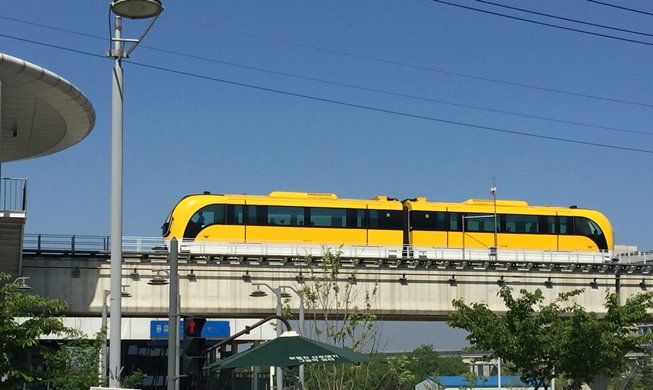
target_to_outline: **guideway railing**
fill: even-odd
[[[110,250],[110,236],[82,235],[38,234],[33,234],[25,233],[23,243],[23,250],[27,252],[47,253],[56,254],[60,253],[73,255],[77,253],[98,254],[103,253],[108,254]],[[137,252],[168,251],[161,237],[137,237],[125,236],[123,239],[123,251],[128,252]]]
[[[491,261],[510,262],[599,264],[613,261],[609,253],[595,252],[541,250],[522,250],[494,248],[465,248],[435,247],[395,247],[383,245],[374,246],[322,244],[291,242],[271,242],[249,243],[213,240],[193,241],[181,240],[179,250],[179,255],[210,258],[217,260],[240,259],[277,259],[286,260],[309,259],[320,259],[329,249],[332,253],[339,252],[341,259],[367,261],[383,260],[385,262],[400,264],[407,262],[417,263],[450,261],[455,262],[484,262]],[[110,236],[39,234],[25,234],[23,245],[24,253],[59,255],[108,255],[110,250]],[[160,237],[140,237],[124,236],[123,241],[123,253],[127,257],[144,253],[152,253],[164,256],[168,252],[167,243]]]

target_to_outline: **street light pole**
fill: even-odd
[[[123,109],[123,96],[122,92],[123,74],[121,63],[123,42],[121,42],[122,20],[118,15],[115,19],[114,48],[112,54],[114,61],[112,84],[112,122],[111,189],[111,227],[110,292],[112,292],[110,302],[110,321],[111,325],[110,340],[109,387],[120,388],[121,364],[121,303],[120,296],[122,257],[122,200],[123,184],[122,180],[123,170],[122,143]]]
[[[164,10],[159,0],[115,0],[110,4],[110,8],[115,15],[113,47],[109,49],[108,55],[114,59],[114,67],[112,73],[112,111],[111,196],[111,230],[110,239],[111,243],[110,290],[111,294],[110,323],[111,327],[110,340],[109,387],[120,388],[120,380],[122,368],[121,361],[121,281],[122,259],[122,229],[123,207],[123,97],[124,93],[123,74],[121,63],[122,58],[128,56],[149,30],[158,16]],[[149,24],[139,38],[135,40],[122,38],[122,16],[134,19],[152,19]],[[134,43],[126,52],[124,48],[124,42]]]
[[[299,294],[296,290],[289,286],[280,286],[275,288],[265,283],[255,283],[256,285],[261,286],[265,286],[277,296],[277,306],[276,313],[279,318],[283,315],[281,303],[281,298],[284,293],[281,292],[281,288],[289,288],[299,295]],[[277,390],[283,389],[283,371],[281,367],[277,367]],[[261,291],[259,286],[259,290],[252,292],[250,296],[256,297],[260,297],[268,295],[263,291]],[[277,339],[281,334],[281,324],[277,323]],[[299,299],[303,299],[301,295]],[[270,386],[272,386],[272,382],[270,382]],[[289,296],[291,294],[285,293]],[[299,326],[302,327],[303,323]]]
[[[493,183],[490,188],[490,192],[493,196],[494,210],[494,247],[496,248],[498,244],[497,235],[497,224],[496,195],[496,187],[493,179]]]
[[[170,245],[170,277],[169,300],[169,321],[168,344],[168,363],[167,390],[176,390],[178,376],[179,348],[179,341],[178,343],[179,333],[178,327],[179,321],[178,308],[179,304],[178,299],[178,251],[177,238],[172,238]]]
[[[498,381],[498,390],[501,390],[501,358],[497,358],[497,363]]]
[[[107,375],[107,331],[108,333],[107,324],[108,309],[107,306],[107,299],[110,293],[110,290],[104,290],[103,293],[102,318],[101,322],[101,326],[103,334],[103,340],[101,354],[100,358],[101,362],[100,366],[101,368],[101,372],[100,374],[103,386],[105,383],[105,379]]]
[[[298,296],[300,301],[299,312],[299,332],[300,336],[304,336],[305,331],[304,330],[304,298],[303,293],[301,293],[294,288],[290,286],[279,286],[282,288],[287,288],[294,292]],[[303,364],[299,366],[299,379],[301,384],[301,388],[304,389],[305,381],[304,366]]]

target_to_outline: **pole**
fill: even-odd
[[[498,244],[497,235],[497,220],[496,199],[496,187],[493,179],[493,183],[491,187],[490,186],[490,191],[493,196],[494,210],[494,247],[496,248]]]
[[[2,116],[2,108],[1,110],[2,102],[2,83],[0,80],[0,209],[2,209],[2,191],[1,191],[3,186],[2,173],[2,139],[1,135],[2,131],[1,132]]]
[[[465,261],[465,223],[466,217],[465,215],[461,215],[462,217],[462,249],[463,259],[461,260]]]
[[[498,370],[498,390],[501,390],[501,359],[499,358],[497,358],[497,362],[498,362],[497,366]]]
[[[169,316],[168,339],[168,361],[167,390],[175,390],[176,384],[178,378],[177,369],[179,359],[178,354],[179,349],[178,334],[179,333],[177,312],[178,304],[177,300],[178,296],[178,247],[177,238],[172,238],[170,245],[170,272],[169,276],[170,280],[169,297]]]
[[[303,294],[298,294],[300,301],[299,323],[300,335],[304,337],[304,303]],[[304,371],[305,365],[303,365],[303,364],[299,366],[299,376],[301,387],[301,389],[304,389],[305,381],[305,375]]]
[[[294,288],[290,286],[281,286],[279,287],[287,288],[291,290],[298,296],[300,301],[299,312],[299,332],[300,336],[304,336],[304,299],[303,294],[298,291]],[[304,381],[305,377],[304,372],[304,366],[303,364],[299,366],[299,379],[301,384],[301,388],[304,389]]]
[[[101,359],[100,371],[100,375],[103,386],[106,382],[107,374],[107,366],[108,368],[107,360],[107,331],[108,333],[107,324],[108,311],[107,304],[107,299],[110,293],[110,290],[104,290],[103,293],[102,318],[101,323],[101,327],[103,334],[103,340],[100,359]]]
[[[282,306],[281,293],[281,289],[282,288],[278,287],[272,291],[276,294],[277,300],[276,315],[282,317]],[[276,367],[277,383],[277,390],[283,390],[283,373],[281,367]],[[278,339],[282,333],[281,324],[277,323],[276,329],[277,337]]]
[[[122,218],[123,160],[123,71],[121,66],[122,46],[120,41],[122,22],[121,17],[115,17],[115,38],[112,56],[114,60],[112,83],[112,132],[111,197],[111,251],[110,284],[111,289],[110,308],[110,370],[110,376],[109,387],[120,388],[120,378],[122,369],[121,362],[121,279],[122,257]]]

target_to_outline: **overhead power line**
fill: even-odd
[[[261,72],[325,84],[394,96],[464,108],[526,118],[571,125],[600,129],[610,131],[648,136],[653,136],[653,134],[646,132],[579,122],[527,114],[465,104],[395,92],[359,86],[292,74],[239,64],[214,59],[210,58],[163,49],[153,47],[145,45],[141,45],[142,48],[158,52],[180,56],[184,58],[189,58]],[[53,30],[96,39],[104,41],[105,38],[60,28],[40,24],[2,16],[0,18]]]
[[[307,99],[322,102],[355,108],[407,117],[448,124],[491,131],[508,134],[534,138],[558,141],[576,144],[594,146],[605,148],[652,154],[653,150],[617,146],[586,141],[582,141],[550,136],[541,135],[486,126],[479,125],[414,114],[407,113],[357,104],[339,101],[302,94],[253,85],[244,83],[236,82],[188,72],[175,70],[158,66],[129,61],[131,64],[161,71],[217,82],[269,92]]]
[[[285,40],[221,27],[205,23],[201,23],[180,18],[164,16],[161,17],[169,19],[228,32],[282,43],[352,57],[415,69],[444,74],[465,78],[506,85],[567,95],[636,106],[653,108],[653,104],[625,100],[606,97],[575,92],[543,87],[520,83],[472,75],[401,62],[389,60],[352,53]],[[47,26],[38,25],[44,27],[85,36],[94,37],[89,35]],[[459,5],[445,2],[438,0],[432,0],[439,3],[455,6]],[[0,16],[0,19],[6,19],[21,22],[20,20],[8,18]],[[164,50],[148,47],[149,49],[167,52]],[[169,52],[175,54],[193,57],[192,55],[188,55],[177,53]],[[106,38],[95,37],[93,38],[105,40]],[[95,0],[88,0],[92,2],[99,2]],[[30,24],[39,25],[30,22],[26,22]],[[208,61],[220,62],[214,60]],[[463,8],[469,7],[460,6]]]
[[[639,35],[650,37],[653,37],[653,34],[646,33],[637,31],[619,28],[605,25],[588,22],[554,15],[538,12],[517,7],[510,6],[489,1],[483,0],[476,0],[477,2],[494,6],[526,13],[550,18],[585,25],[605,29]]]
[[[426,116],[385,109],[340,101],[259,86],[212,77],[153,65],[129,61],[133,65],[175,74],[236,86],[243,87],[278,94],[354,108],[411,118],[465,127],[518,136],[562,142],[566,143],[598,147],[608,149],[618,150],[648,154],[653,154],[653,150],[612,145],[594,142],[575,140],[566,138],[542,135],[498,128]],[[0,34],[0,37],[14,39],[25,42],[84,55],[96,58],[106,58],[106,57],[92,53],[82,51],[11,36],[4,34]]]
[[[644,41],[610,35],[596,32],[588,31],[576,28],[562,26],[558,25],[530,19],[515,16],[496,12],[448,2],[441,0],[431,0],[438,3],[483,13],[519,21],[565,30],[579,33],[616,40],[633,43],[649,46],[653,46],[653,43]]]
[[[640,10],[625,7],[607,3],[595,0],[587,0],[590,2],[614,8],[624,10],[631,12],[638,13],[646,15],[653,16],[653,13],[647,12]]]

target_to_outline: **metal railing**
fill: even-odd
[[[108,252],[110,249],[110,236],[77,235],[41,234],[35,234],[25,233],[23,241],[23,251],[47,252],[68,253],[73,254],[77,252]],[[160,250],[167,250],[164,246],[163,239],[158,237],[137,237],[125,236],[123,239],[123,251],[134,252],[144,252]]]
[[[7,211],[26,211],[26,207],[27,179],[23,178],[2,178],[0,181],[0,210]]]
[[[328,249],[339,253],[342,259],[356,259],[360,261],[386,261],[397,264],[412,263],[440,263],[444,262],[471,263],[483,263],[488,262],[515,265],[522,263],[530,267],[553,263],[576,264],[603,264],[612,262],[611,253],[570,251],[501,249],[492,247],[488,249],[476,248],[420,247],[409,246],[405,247],[347,245],[331,247],[327,244],[321,245],[293,242],[241,242],[214,240],[190,241],[182,240],[179,244],[180,255],[204,258],[236,258],[281,259],[285,261],[296,259],[320,259]],[[24,234],[23,253],[78,255],[93,254],[108,254],[110,250],[110,236],[39,234]],[[124,236],[122,248],[125,256],[130,257],[142,255],[150,256],[166,255],[168,251],[167,244],[161,237],[146,237]]]

